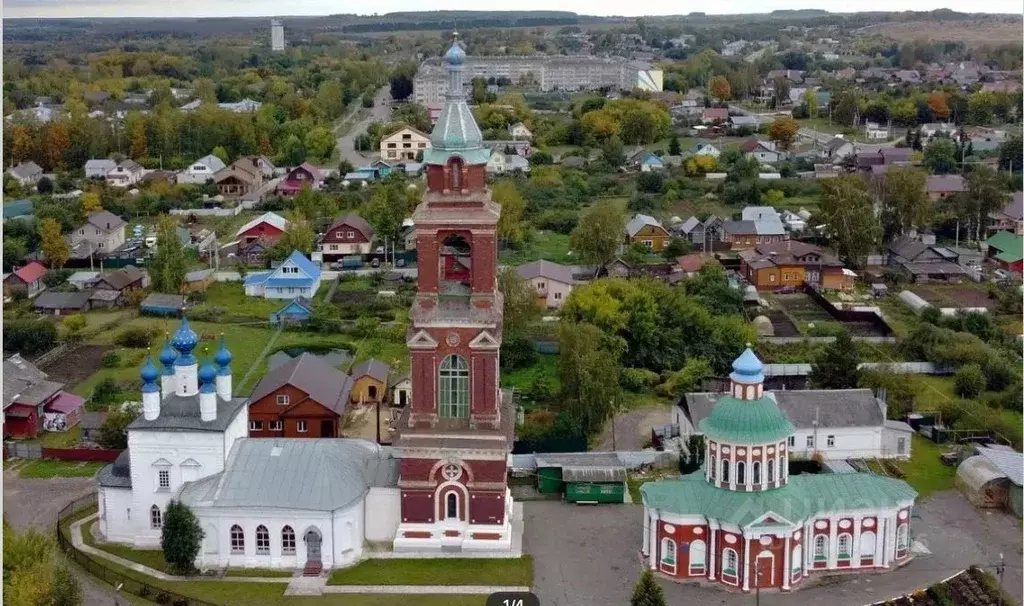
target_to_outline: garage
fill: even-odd
[[[538,491],[544,494],[564,494],[565,502],[580,503],[621,503],[625,502],[627,470],[622,461],[613,453],[581,453],[577,454],[536,454]]]

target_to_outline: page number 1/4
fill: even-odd
[[[487,600],[486,606],[539,606],[539,599],[534,594],[527,592],[499,592],[490,595]]]

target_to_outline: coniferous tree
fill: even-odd
[[[819,354],[812,365],[809,381],[813,387],[821,389],[849,389],[858,387],[860,376],[859,366],[861,361],[859,353],[848,332],[844,330],[837,335],[834,342],[828,345],[823,352]]]
[[[205,534],[193,512],[185,505],[172,499],[163,515],[161,546],[165,560],[179,572],[186,573],[193,571],[195,567],[194,563],[200,549]]]
[[[646,567],[635,587],[630,603],[631,606],[665,606],[666,602],[663,589],[657,584],[652,571]]]

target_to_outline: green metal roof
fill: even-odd
[[[490,158],[491,150],[483,147],[475,149],[454,150],[435,148],[428,149],[424,151],[423,164],[442,165],[446,165],[450,157],[456,156],[461,158],[468,165],[486,164]]]
[[[1019,249],[1014,251],[1005,251],[996,255],[997,260],[1007,263],[1015,263],[1024,259],[1024,251]]]
[[[716,487],[706,481],[702,471],[673,480],[662,480],[646,483],[641,488],[642,501],[649,507],[680,515],[700,515],[745,527],[769,512],[795,523],[819,515],[851,510],[893,507],[916,498],[917,492],[902,480],[863,473],[837,474],[803,474],[789,477],[788,484],[780,488],[755,492],[742,492]]]
[[[767,394],[756,400],[741,400],[729,395],[722,395],[714,405],[709,416],[699,422],[699,426],[702,433],[713,439],[727,442],[745,444],[758,444],[779,441],[785,439],[794,431],[794,427],[787,417],[780,411],[776,402]]]
[[[986,241],[988,246],[1002,252],[1016,252],[1024,249],[1024,236],[1019,236],[1007,231],[1000,231],[990,236]]]

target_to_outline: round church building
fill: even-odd
[[[817,571],[887,570],[900,566],[910,559],[909,520],[916,492],[904,481],[865,473],[789,475],[789,439],[795,429],[769,392],[764,391],[763,364],[749,347],[733,362],[729,392],[719,396],[709,416],[698,424],[705,441],[703,470],[677,478],[646,483],[641,489],[645,515],[641,551],[650,568],[666,576],[683,580],[705,580],[744,591],[772,588],[789,591]]]

